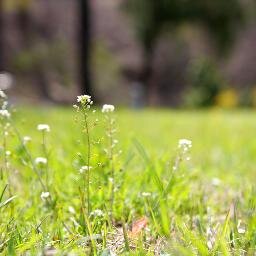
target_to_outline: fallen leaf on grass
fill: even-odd
[[[148,223],[148,219],[146,217],[142,217],[142,218],[134,222],[132,226],[132,230],[128,233],[128,236],[131,238],[135,238],[139,236],[143,229],[145,229]]]

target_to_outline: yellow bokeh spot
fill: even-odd
[[[233,108],[237,106],[238,106],[239,102],[239,96],[235,89],[227,89],[222,91],[217,95],[216,100],[216,105],[220,107],[227,108]]]
[[[16,11],[17,9],[21,10],[19,9],[29,9],[30,5],[32,4],[32,0],[3,0],[3,7],[5,11]]]

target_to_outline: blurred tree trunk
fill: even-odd
[[[144,57],[142,70],[141,75],[141,84],[143,85],[144,89],[144,94],[145,98],[144,101],[148,106],[148,104],[151,105],[154,103],[154,96],[155,98],[154,92],[155,92],[154,88],[155,86],[153,82],[152,84],[151,77],[152,79],[153,69],[152,65],[153,59],[154,46],[152,43],[152,45],[144,50]]]
[[[27,50],[32,50],[34,46],[35,40],[37,35],[36,34],[38,29],[31,15],[30,11],[29,6],[25,6],[21,5],[18,9],[17,14],[17,22],[18,24],[21,37],[21,43],[23,48]],[[44,70],[41,64],[39,62],[39,64],[35,66],[31,72],[32,72],[33,81],[38,87],[41,95],[43,99],[48,100],[52,100],[50,93],[48,84],[48,80],[46,76],[46,72]]]
[[[3,22],[4,24],[3,18],[4,14],[3,7],[3,0],[0,0],[0,72],[4,70],[5,69],[4,56],[4,26]]]
[[[79,0],[80,22],[79,40],[80,48],[79,46],[80,52],[80,90],[81,94],[87,94],[93,96],[91,77],[90,70],[90,61],[91,39],[91,34],[90,13],[90,7],[89,0]]]
[[[17,12],[17,23],[19,28],[20,36],[22,47],[26,48],[26,49],[30,47],[32,39],[31,40],[32,34],[32,20],[30,16],[29,9],[22,7],[19,6]]]

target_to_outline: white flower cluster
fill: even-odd
[[[7,97],[5,93],[3,92],[5,91],[0,90],[0,101],[2,106],[0,108],[0,117],[3,118],[8,118],[6,119],[10,118],[11,114],[10,113],[7,109],[8,102],[7,101]]]
[[[151,195],[151,193],[149,192],[142,192],[141,195],[143,197],[150,197]]]
[[[187,152],[189,149],[190,148],[192,147],[192,141],[191,141],[187,139],[180,139],[179,142],[179,148],[180,148],[185,152]]]
[[[104,113],[113,112],[115,109],[114,105],[104,104],[102,108],[102,113]]]
[[[0,116],[3,118],[10,118],[11,115],[9,111],[5,109],[0,109]]]
[[[79,171],[81,174],[82,174],[87,171],[93,168],[90,166],[82,166]]]
[[[13,77],[10,73],[6,72],[2,72],[4,73],[0,73],[0,79],[1,89],[4,90],[11,88],[13,84]]]
[[[11,154],[11,151],[7,150],[5,153],[8,158]]]
[[[215,177],[216,178],[213,178],[211,182],[213,186],[217,186],[216,187],[220,185],[221,184],[221,180],[220,179]]]
[[[38,165],[42,164],[40,165],[46,165],[47,163],[47,159],[43,157],[38,157],[35,159],[35,163]]]
[[[77,102],[82,104],[83,105],[92,105],[93,103],[92,99],[91,101],[91,96],[87,95],[79,95],[81,96],[77,96]]]
[[[3,99],[7,98],[6,93],[5,95],[4,91],[0,90],[0,98],[4,98]]]
[[[24,136],[23,139],[23,143],[26,144],[30,142],[31,141],[31,137],[27,136]]]
[[[8,105],[8,102],[7,101],[3,101],[1,109],[4,110],[6,110]]]
[[[40,131],[50,132],[50,128],[49,125],[45,124],[40,124],[37,126],[37,130]]]
[[[103,211],[99,209],[96,209],[90,213],[91,216],[98,217],[103,217],[104,215]]]
[[[74,208],[71,206],[70,207],[69,205],[68,210],[71,214],[75,214],[76,213]]]
[[[44,202],[49,196],[50,198],[50,193],[48,192],[42,192],[41,194],[41,198]]]

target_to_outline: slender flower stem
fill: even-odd
[[[109,133],[110,153],[109,158],[111,166],[111,175],[112,179],[111,196],[111,214],[112,216],[113,214],[113,209],[115,197],[115,175],[114,166],[113,149],[113,131],[112,120],[109,116],[108,118],[109,124]],[[112,220],[113,216],[111,218]]]
[[[90,140],[88,124],[87,117],[85,120],[86,127],[87,139],[87,146],[88,150],[87,155],[87,164],[88,168],[87,175],[87,201],[88,215],[89,217],[90,211],[90,157],[91,151]]]
[[[115,121],[112,117],[111,113],[115,110],[115,109],[114,105],[104,104],[102,108],[102,113],[106,114],[105,115],[106,127],[107,133],[106,131],[106,136],[109,137],[109,148],[107,151],[107,156],[109,160],[110,169],[111,177],[111,186],[110,205],[110,212],[111,216],[110,216],[112,223],[113,221],[113,211],[115,199],[115,184],[116,186],[115,177],[114,158],[114,150],[115,142],[113,139],[113,135],[115,131],[113,125]]]
[[[47,187],[44,183],[36,166],[35,165],[35,164],[31,155],[31,154],[28,149],[24,143],[22,138],[18,130],[14,125],[13,123],[12,126],[13,127],[16,134],[22,146],[22,147],[26,154],[31,164],[32,168],[32,169],[36,174],[38,178],[39,182],[41,186],[44,191],[47,191]]]
[[[4,171],[3,169],[5,168],[1,166],[1,169],[0,172],[1,170],[0,177],[2,181],[3,179],[4,173],[3,175]],[[4,140],[5,142],[4,130],[3,128],[3,148],[6,148],[4,147],[5,143]],[[3,150],[3,151],[5,155],[5,150]],[[4,156],[4,160],[6,157],[7,156]]]
[[[7,145],[5,132],[3,129],[3,147],[4,151],[3,149],[4,153],[4,164],[5,170],[7,174],[8,177],[8,162],[6,153],[7,149]]]
[[[90,133],[89,128],[88,117],[86,111],[87,110],[83,108],[83,113],[85,128],[87,143],[87,163],[88,169],[85,173],[85,182],[86,188],[84,188],[84,190],[87,196],[87,212],[89,217],[90,211],[90,166],[91,150]]]
[[[11,185],[9,171],[9,165],[7,155],[7,143],[6,136],[5,132],[6,133],[5,129],[3,129],[3,145],[4,161],[4,170],[6,174],[7,180],[9,185],[8,187],[9,195],[11,198],[12,194],[11,189]],[[3,173],[1,174],[2,176],[3,178]]]
[[[87,95],[81,95],[77,97],[78,106],[74,104],[74,107],[77,111],[81,113],[82,117],[82,128],[83,128],[82,132],[85,133],[84,140],[84,144],[87,145],[87,150],[85,154],[87,157],[87,159],[82,158],[83,162],[86,162],[87,166],[82,166],[80,171],[83,175],[83,184],[84,186],[82,190],[79,186],[79,188],[81,203],[81,209],[84,216],[85,224],[86,225],[89,232],[90,234],[90,227],[87,222],[87,216],[90,216],[91,211],[90,190],[90,186],[91,182],[90,181],[91,177],[90,176],[91,172],[90,174],[91,165],[90,167],[91,159],[91,147],[90,128],[89,111],[94,102],[91,100],[91,96]],[[87,215],[86,217],[84,213],[85,211],[85,205],[87,202]]]
[[[46,173],[46,180],[45,178],[46,183],[47,191],[49,190],[49,156],[47,151],[46,142],[46,135],[44,129],[42,132],[42,146],[44,154],[47,160],[46,165],[46,169],[45,167]]]

